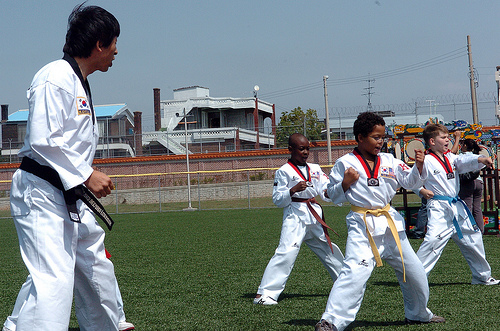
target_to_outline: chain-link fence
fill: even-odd
[[[148,173],[133,175],[111,175],[115,188],[109,196],[99,199],[109,213],[114,214],[145,212],[179,211],[188,209],[197,210],[224,209],[244,209],[274,207],[272,201],[273,179],[276,168],[254,168],[248,169],[183,172],[159,173]],[[5,217],[10,216],[8,190],[11,181],[5,180],[0,182],[3,187],[3,195],[0,199],[0,216]],[[323,170],[328,173],[330,167],[326,166]]]
[[[190,207],[199,209],[256,208],[273,206],[271,198],[275,170],[285,164],[289,156],[288,149],[266,151],[234,153],[230,156],[194,154],[189,160],[190,172],[187,171],[188,161],[185,157],[169,156],[150,157],[141,159],[137,158],[98,160],[94,163],[96,169],[105,173],[111,177],[116,188],[108,197],[100,199],[110,213],[117,213],[180,210]],[[0,175],[0,215],[9,216],[9,194],[12,175],[17,168],[17,165],[4,165]],[[323,165],[327,174],[331,166],[327,165],[327,148],[323,147],[312,147],[308,161]],[[351,145],[332,147],[332,154],[334,160],[351,150]]]

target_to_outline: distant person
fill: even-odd
[[[16,329],[20,331],[46,330],[55,331],[67,331],[74,297],[76,314],[81,330],[107,331],[119,329],[119,312],[113,263],[106,256],[104,245],[104,231],[97,222],[93,213],[99,210],[101,218],[107,215],[97,199],[110,194],[113,187],[111,179],[103,173],[92,168],[93,159],[97,147],[99,131],[93,107],[88,76],[96,71],[107,72],[117,54],[116,42],[120,32],[120,25],[112,14],[100,7],[81,4],[74,8],[69,17],[63,59],[52,62],[40,69],[34,78],[28,91],[29,114],[24,144],[18,155],[22,160],[20,168],[13,175],[10,198],[11,211],[18,235],[21,254],[29,275],[17,299],[25,301],[18,313]],[[113,220],[107,219],[110,228]]]
[[[390,204],[400,186],[410,190],[422,186],[423,151],[417,150],[413,169],[389,153],[380,153],[385,137],[385,120],[380,116],[371,112],[360,113],[352,126],[357,145],[354,151],[338,159],[330,173],[330,182],[327,189],[327,193],[337,205],[348,201],[351,205],[351,210],[345,219],[348,229],[344,263],[339,276],[332,287],[324,313],[315,327],[315,331],[342,331],[354,320],[362,302],[367,282],[375,266],[382,266],[382,258],[394,269],[402,291],[406,324],[423,323],[435,323],[444,322],[444,318],[433,314],[427,307],[429,296],[429,288],[424,269],[407,238],[403,218]]]
[[[424,196],[422,190],[426,189],[422,189],[418,194],[421,200],[421,204],[417,213],[416,222],[415,226],[414,227],[409,233],[408,237],[412,238],[413,239],[421,239],[425,237],[426,230],[427,224],[427,200]]]
[[[330,242],[321,206],[316,202],[315,197],[319,194],[324,201],[332,201],[326,194],[326,186],[328,182],[328,178],[321,169],[319,165],[306,162],[309,155],[309,141],[303,134],[295,133],[289,137],[288,147],[291,156],[287,163],[277,170],[275,175],[273,193],[273,203],[279,207],[283,208],[283,222],[279,244],[273,256],[266,267],[262,280],[253,303],[264,305],[274,305],[278,303],[278,297],[284,289],[288,278],[291,272],[303,241],[318,257],[329,273],[333,281],[336,280],[342,266],[343,255],[337,245]]]
[[[466,204],[458,197],[459,185],[459,174],[479,170],[485,166],[491,167],[493,163],[491,158],[473,154],[461,154],[457,155],[448,152],[449,136],[447,128],[440,124],[430,124],[425,127],[423,134],[426,143],[430,148],[429,153],[425,156],[424,167],[424,177],[423,186],[434,194],[427,204],[428,214],[428,225],[426,235],[416,254],[422,262],[427,276],[431,272],[441,255],[450,238],[458,245],[472,272],[472,284],[493,285],[499,284],[500,282],[491,276],[491,268],[485,257],[482,235]]]
[[[480,176],[480,171],[476,170],[459,175],[460,183],[459,197],[463,200],[471,211],[477,225],[479,226],[481,233],[484,233],[484,223],[482,209],[482,204],[483,182]],[[470,139],[466,139],[463,144],[461,152],[465,154],[470,153],[478,155],[480,151],[480,148],[476,141]]]

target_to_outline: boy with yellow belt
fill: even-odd
[[[424,269],[406,237],[403,217],[389,204],[400,186],[410,190],[422,186],[422,173],[424,156],[423,151],[416,151],[416,161],[413,168],[408,167],[404,162],[387,153],[380,153],[385,137],[385,120],[374,113],[366,112],[359,115],[353,126],[353,131],[358,145],[353,152],[338,159],[331,171],[327,192],[333,202],[338,204],[349,202],[352,207],[346,218],[348,230],[344,262],[339,276],[332,288],[325,311],[316,326],[317,331],[343,330],[354,320],[362,301],[367,282],[375,266],[382,266],[382,258],[395,270],[404,298],[406,323],[419,323],[444,322],[443,318],[433,314],[427,307],[429,289]]]

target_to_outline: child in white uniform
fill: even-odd
[[[289,149],[291,156],[288,162],[276,171],[273,192],[273,203],[283,208],[283,223],[279,245],[265,270],[261,283],[258,289],[254,304],[270,305],[277,304],[277,299],[284,288],[302,244],[304,241],[318,257],[325,266],[333,280],[336,280],[342,266],[343,255],[338,247],[330,241],[325,223],[322,217],[322,207],[313,199],[319,194],[326,201],[331,201],[325,194],[328,178],[323,172],[318,164],[306,163],[309,153],[309,140],[301,134],[295,133],[289,137]]]
[[[385,122],[381,116],[368,112],[359,115],[353,126],[353,130],[358,146],[353,152],[338,159],[331,171],[327,192],[334,203],[349,202],[352,207],[346,218],[348,234],[343,268],[330,293],[326,308],[321,320],[316,325],[316,331],[344,330],[354,319],[361,305],[367,281],[376,265],[381,267],[383,258],[395,271],[403,294],[406,322],[413,323],[445,322],[443,318],[435,315],[427,308],[429,290],[425,272],[406,236],[403,217],[389,204],[400,185],[408,189],[414,189],[422,186],[423,151],[416,151],[415,167],[411,168],[391,154],[380,152],[385,138]]]
[[[425,156],[425,172],[427,177],[424,182],[425,188],[433,193],[427,204],[428,222],[427,233],[417,253],[424,266],[427,276],[434,267],[441,255],[443,250],[450,238],[458,245],[472,272],[472,284],[497,285],[500,281],[491,277],[491,269],[486,259],[481,233],[465,203],[458,198],[459,184],[459,178],[458,174],[478,170],[485,166],[492,166],[491,158],[473,154],[464,154],[456,155],[448,152],[449,136],[447,128],[440,124],[430,124],[424,130],[423,135],[426,143],[430,148],[429,154]]]

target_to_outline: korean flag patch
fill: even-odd
[[[77,97],[77,107],[78,115],[90,115],[91,113],[90,105],[87,100],[86,97]]]

